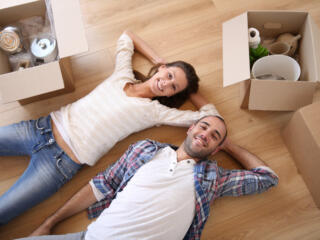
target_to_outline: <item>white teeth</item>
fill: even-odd
[[[160,80],[158,80],[157,83],[157,85],[160,91],[164,91],[163,90],[160,85]]]
[[[206,145],[205,141],[201,138],[200,137],[196,137],[196,141],[197,139],[204,147]]]

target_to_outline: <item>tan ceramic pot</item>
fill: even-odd
[[[289,33],[284,33],[280,35],[279,35],[277,39],[276,38],[276,42],[282,42],[287,43],[290,49],[287,54],[289,56],[293,56],[298,46],[298,41],[301,37],[301,35],[299,34],[295,36],[293,34]]]

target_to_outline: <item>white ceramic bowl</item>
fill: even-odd
[[[271,55],[260,58],[253,65],[252,70],[252,74],[254,78],[256,78],[263,75],[268,75],[270,74],[276,76],[282,77],[286,80],[291,80],[296,81],[299,79],[301,71],[300,67],[296,60],[295,60],[291,57],[284,55]]]

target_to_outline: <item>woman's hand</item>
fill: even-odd
[[[158,64],[163,65],[167,64],[167,61],[164,59],[160,57],[158,57],[154,60],[153,64],[156,65]]]

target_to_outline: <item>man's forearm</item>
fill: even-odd
[[[90,184],[87,184],[78,192],[70,199],[59,209],[52,215],[48,218],[46,219],[44,223],[31,234],[31,236],[50,234],[51,229],[58,223],[63,220],[77,213],[78,213],[87,208],[91,205],[97,201]]]
[[[259,157],[245,149],[236,144],[232,143],[228,140],[225,144],[223,150],[236,159],[238,162],[242,164],[244,168],[249,169],[251,169],[260,166],[267,166],[265,162],[260,159]]]

